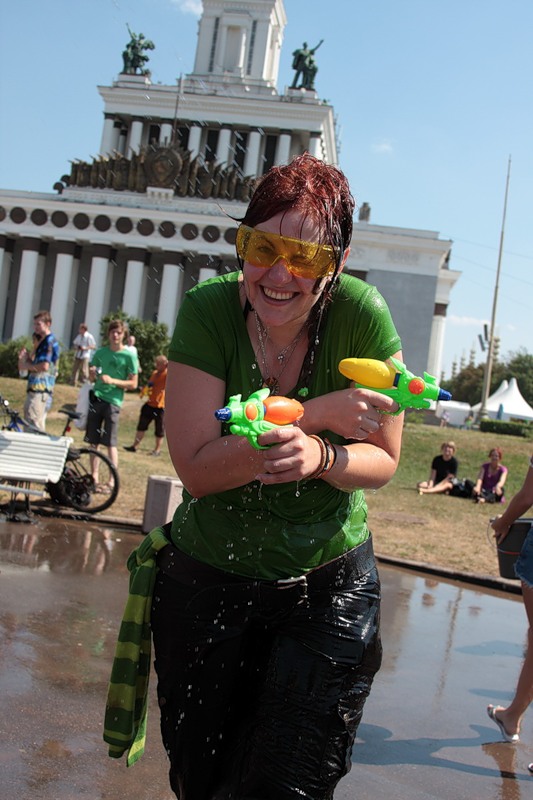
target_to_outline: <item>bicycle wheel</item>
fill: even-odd
[[[76,509],[90,514],[102,511],[110,507],[115,501],[118,495],[120,485],[118,472],[108,457],[98,451],[88,448],[75,448],[69,452],[63,473],[59,482],[55,484],[49,484],[47,488],[50,495],[55,503]],[[96,482],[93,475],[99,476]]]

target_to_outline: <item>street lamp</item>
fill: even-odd
[[[488,339],[488,346],[487,359],[484,374],[481,403],[477,419],[478,423],[486,414],[486,405],[490,391],[490,387],[494,357],[495,331],[496,316],[499,286],[500,273],[503,250],[504,235],[510,174],[511,164],[511,158],[509,155],[502,222],[498,258],[491,319],[490,332]]]

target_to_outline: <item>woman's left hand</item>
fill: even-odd
[[[315,439],[305,434],[299,427],[290,425],[277,428],[262,434],[258,439],[259,444],[263,446],[269,445],[268,449],[260,451],[263,455],[264,471],[255,478],[265,484],[276,484],[306,479],[318,469],[322,460],[322,453],[320,445]]]

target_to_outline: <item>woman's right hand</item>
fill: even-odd
[[[503,517],[499,516],[489,522],[494,532],[494,537],[497,544],[499,544],[504,541],[509,532],[511,526],[508,524],[502,523],[502,518]]]

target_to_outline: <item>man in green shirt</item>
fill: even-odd
[[[93,358],[90,369],[90,380],[96,384],[91,392],[85,441],[97,449],[100,444],[107,446],[110,460],[118,469],[118,426],[120,410],[126,390],[136,390],[138,383],[138,369],[137,360],[133,354],[124,347],[124,339],[126,330],[121,320],[112,320],[108,327],[108,345],[97,350]],[[96,483],[98,483],[98,474],[93,474]],[[103,492],[106,487],[101,487]]]

